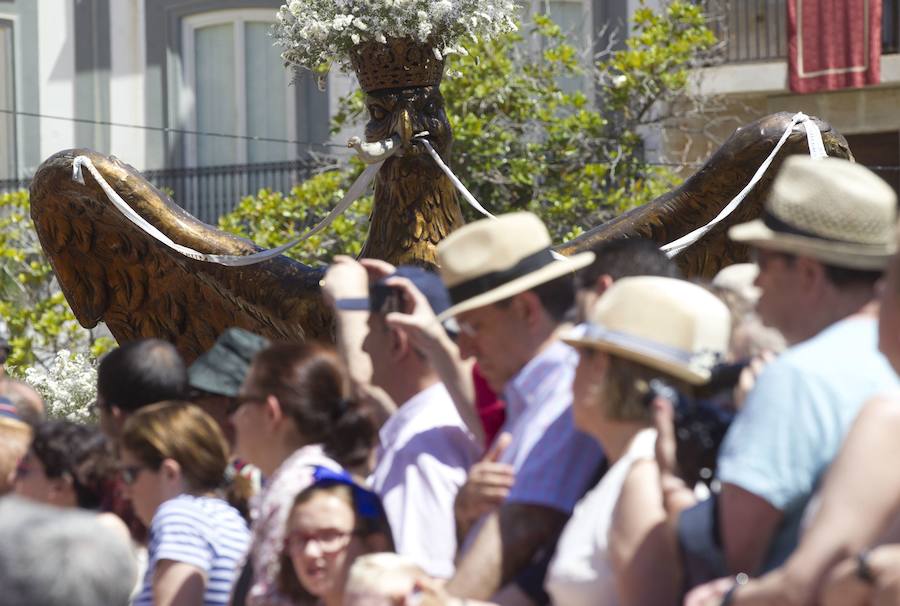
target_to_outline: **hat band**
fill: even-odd
[[[553,262],[554,258],[549,248],[538,251],[523,258],[515,264],[507,269],[488,273],[471,279],[447,289],[454,305],[494,289],[513,280],[533,272]]]
[[[680,364],[688,366],[693,362],[695,356],[691,352],[628,333],[606,328],[597,324],[583,323],[583,337],[591,341],[605,342],[671,361]]]
[[[774,231],[785,234],[801,236],[803,237],[851,244],[862,244],[858,242],[825,236],[802,228],[799,228],[784,221],[777,217],[768,210],[764,210],[761,218],[765,226]]]

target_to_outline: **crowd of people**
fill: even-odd
[[[647,239],[616,240],[568,258],[553,254],[547,228],[531,213],[515,213],[466,225],[437,245],[438,271],[338,256],[321,279],[323,297],[334,310],[335,344],[274,342],[234,327],[188,367],[172,344],[153,338],[124,343],[100,360],[94,425],[45,418],[39,396],[24,383],[0,375],[0,495],[0,572],[0,604],[21,605],[443,605],[794,605],[900,604],[900,477],[893,475],[890,457],[900,453],[900,256],[897,252],[897,198],[890,187],[867,169],[845,160],[794,157],[783,162],[761,218],[729,229],[730,239],[751,249],[756,263],[726,268],[710,282],[684,280],[676,264]]]

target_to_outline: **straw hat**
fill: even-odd
[[[729,312],[724,303],[704,288],[682,280],[651,275],[618,279],[598,300],[589,315],[589,322],[578,325],[563,336],[563,341],[571,345],[605,351],[661,371],[692,384],[703,384],[709,380],[711,369],[725,356],[729,343],[731,321]]]
[[[755,304],[761,293],[759,287],[755,286],[755,281],[759,273],[759,266],[755,263],[740,263],[727,266],[719,271],[710,282],[712,287],[733,292],[748,302]]]
[[[467,225],[454,232],[438,244],[436,252],[442,280],[447,287],[453,305],[437,317],[442,321],[463,312],[503,300],[586,266],[594,260],[594,254],[590,252],[581,253],[565,259],[555,259],[550,249],[551,241],[546,226],[534,215],[525,211],[503,215],[495,219],[485,219]]]
[[[729,231],[731,239],[759,247],[813,258],[835,266],[863,270],[882,269],[895,250],[894,229],[897,200],[894,190],[880,178],[863,166],[838,158],[813,159],[806,156],[789,156],[773,184],[771,193],[761,219],[732,227]]]

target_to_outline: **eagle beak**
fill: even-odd
[[[400,138],[403,147],[408,147],[412,139],[413,131],[412,120],[408,110],[404,108],[400,111],[396,121],[395,132]]]

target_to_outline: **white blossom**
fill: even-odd
[[[448,16],[453,10],[453,3],[449,0],[439,0],[433,4],[430,11],[436,20],[441,20]]]
[[[26,370],[25,379],[43,397],[47,411],[47,415],[52,418],[64,418],[75,421],[89,421],[92,414],[90,407],[96,396],[96,369],[87,357],[77,353],[73,354],[67,350],[63,349],[57,352],[48,369],[41,367],[31,367]]]
[[[475,40],[479,37],[490,38],[514,30],[518,10],[515,0],[291,0],[281,6],[277,14],[273,34],[287,64],[314,70],[335,60],[343,67],[347,67],[352,49],[362,43],[370,41],[386,43],[388,38],[410,38],[431,43],[436,57],[466,53],[459,43],[464,36]]]

